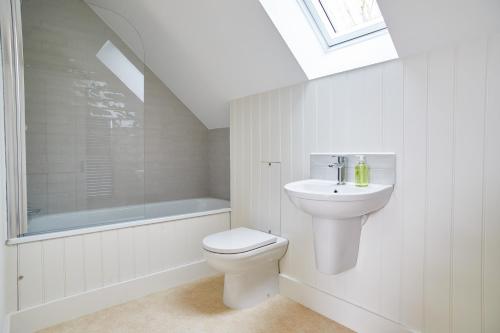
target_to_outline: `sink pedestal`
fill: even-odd
[[[325,274],[337,274],[355,266],[357,261],[358,253],[362,224],[362,218],[358,217],[345,219],[330,219],[313,217],[313,227],[315,258],[316,266],[319,271]]]
[[[341,185],[334,181],[318,179],[309,179],[286,184],[285,189],[288,195],[297,208],[313,216],[313,231],[316,268],[322,273],[331,275],[340,273],[354,267],[357,261],[362,225],[366,222],[368,215],[384,207],[389,200],[393,189],[393,184],[370,184],[365,187],[359,187],[352,183],[347,182]]]

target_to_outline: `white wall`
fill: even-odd
[[[429,53],[353,71],[237,100],[231,103],[231,193],[233,226],[258,224],[262,202],[259,195],[260,161],[277,161],[281,163],[281,184],[309,177],[309,153],[314,152],[364,151],[387,151],[397,153],[397,184],[391,200],[383,210],[371,216],[363,229],[357,268],[336,276],[328,276],[317,272],[314,267],[311,218],[295,208],[283,192],[274,204],[280,205],[282,234],[290,240],[289,250],[281,263],[281,273],[321,292],[333,300],[355,305],[379,317],[424,332],[500,332],[500,207],[497,202],[500,197],[500,155],[498,150],[500,121],[500,34],[487,39],[476,40],[460,46],[436,50]]]

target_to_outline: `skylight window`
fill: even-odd
[[[375,64],[398,58],[397,52],[378,6],[376,0],[263,0],[259,0],[289,48],[297,60],[308,79],[313,79]]]
[[[386,26],[376,0],[302,0],[310,15],[318,29],[327,46],[331,47],[365,36],[384,30]]]
[[[144,103],[144,75],[112,42],[107,40],[95,56],[116,76]]]

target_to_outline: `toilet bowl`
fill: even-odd
[[[239,309],[251,307],[278,293],[279,289],[278,284],[278,260],[283,257],[287,249],[288,241],[284,238],[256,230],[245,228],[237,228],[207,236],[203,240],[204,257],[212,268],[224,273],[224,284],[223,301],[225,305],[231,308]]]

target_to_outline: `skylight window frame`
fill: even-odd
[[[324,20],[319,15],[324,15],[329,23],[332,30],[336,32],[335,26],[334,25],[326,10],[320,0],[297,0],[302,8],[306,11],[306,14],[316,33],[324,44],[326,50],[333,49],[340,46],[354,42],[360,41],[387,31],[387,27],[384,20],[376,23],[365,26],[347,33],[342,33],[335,37],[331,37],[327,27],[325,27]],[[322,13],[318,13],[313,1],[318,1],[322,9]]]

